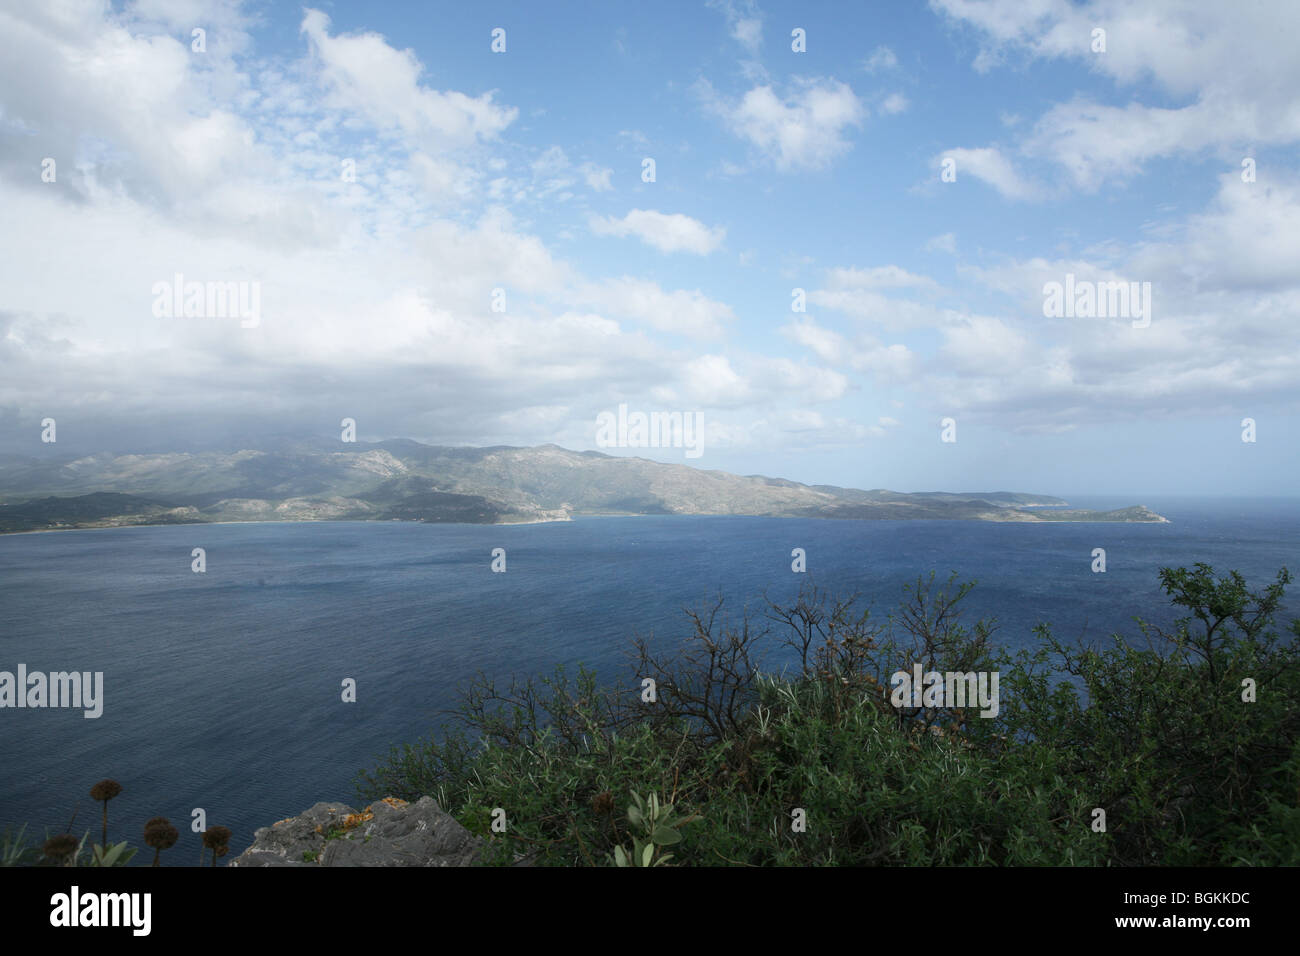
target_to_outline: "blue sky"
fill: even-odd
[[[1298,5],[941,0],[926,4],[665,3],[291,4],[143,0],[136,3],[0,3],[0,370],[0,450],[27,455],[177,449],[271,434],[333,434],[351,416],[363,441],[402,436],[443,444],[556,444],[595,449],[597,415],[618,408],[695,413],[705,424],[700,467],[870,488],[1032,491],[1061,494],[1294,494],[1300,292],[1300,63],[1292,52]],[[194,281],[259,283],[260,320],[155,315],[153,286],[179,273]],[[1151,283],[1150,322],[1121,315],[1045,317],[1043,285],[1072,275],[1085,282]],[[688,462],[680,448],[606,448],[606,452]],[[44,417],[59,421],[59,449],[38,442]],[[943,418],[956,421],[956,442],[940,441]],[[1242,442],[1242,419],[1255,420],[1256,441]],[[806,312],[792,312],[792,290],[804,289]],[[493,29],[505,29],[505,52],[491,50]],[[804,30],[807,51],[792,51],[793,29]]]

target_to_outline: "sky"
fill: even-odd
[[[542,444],[859,488],[1112,495],[1294,495],[1300,433],[1300,3],[984,0],[878,3],[243,3],[232,0],[0,0],[0,452],[38,457],[239,447],[274,436],[340,436],[348,418],[362,442],[402,437],[444,445]],[[597,421],[625,405],[629,414],[679,413],[700,425],[699,451],[602,444]],[[239,283],[245,308],[204,297],[220,283]],[[1050,307],[1052,283],[1079,297],[1064,314]],[[199,283],[198,304],[187,310],[185,283]]]

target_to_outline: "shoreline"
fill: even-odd
[[[469,522],[429,522],[425,521],[358,519],[301,519],[148,523],[75,527],[45,528],[22,531],[0,531],[0,538],[65,532],[122,530],[137,528],[195,527],[247,525],[354,523],[358,524],[447,525],[493,528],[547,524],[571,523],[576,520],[624,518],[753,518],[777,520],[801,519],[846,522],[893,522],[902,523],[944,521],[972,523],[1031,525],[1098,524],[1149,525],[1173,524],[1171,520],[1161,514],[1160,520],[1051,519],[945,518],[905,517],[875,518],[840,518],[825,516],[755,515],[711,513],[687,514],[627,514],[608,514],[572,515],[562,518],[540,518],[517,521],[485,523]]]
[[[414,525],[452,525],[478,527],[503,527],[513,525],[524,525],[568,522],[571,518],[533,519],[515,522],[474,523],[466,522],[428,522],[399,520],[349,519],[304,519],[216,521],[151,523],[37,529],[25,531],[0,531],[0,537],[80,531],[103,531],[139,528],[192,527],[269,524],[315,524],[348,523],[386,525],[391,524]]]

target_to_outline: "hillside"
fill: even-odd
[[[72,460],[0,459],[0,532],[160,523],[271,520],[391,520],[476,523],[512,523],[561,520],[588,515],[735,515],[853,519],[942,519],[1016,521],[1165,521],[1140,505],[1111,512],[1060,510],[1067,502],[1049,496],[1007,492],[959,493],[908,493],[808,485],[777,478],[738,475],[593,452],[574,452],[556,446],[479,448],[432,446],[404,439],[347,446],[308,441],[290,443],[273,450],[127,455],[99,454]]]

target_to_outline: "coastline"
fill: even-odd
[[[79,531],[103,531],[135,528],[192,527],[243,525],[355,523],[373,524],[452,525],[479,527],[502,527],[565,523],[580,519],[670,517],[687,518],[714,517],[787,519],[797,518],[830,521],[855,522],[896,522],[901,523],[943,521],[1031,525],[1074,524],[1145,524],[1150,525],[1173,524],[1170,519],[1162,515],[1152,520],[1066,518],[1062,519],[978,517],[968,518],[895,517],[883,518],[842,518],[818,515],[756,515],[713,513],[672,514],[617,513],[567,515],[554,518],[533,518],[521,520],[485,523],[473,522],[433,522],[398,519],[373,519],[355,518],[333,519],[301,519],[175,522],[114,524],[32,529],[23,531],[0,531],[0,537],[6,537]]]
[[[134,528],[197,527],[268,524],[317,524],[340,523],[393,524],[460,525],[478,527],[501,527],[513,525],[523,525],[568,522],[572,518],[559,518],[531,519],[514,522],[477,523],[471,522],[426,522],[397,519],[370,519],[349,518],[345,519],[286,519],[276,520],[256,519],[233,521],[211,521],[121,524],[115,525],[91,525],[75,527],[46,528],[23,531],[0,531],[0,537],[79,531],[96,531],[119,530]]]

